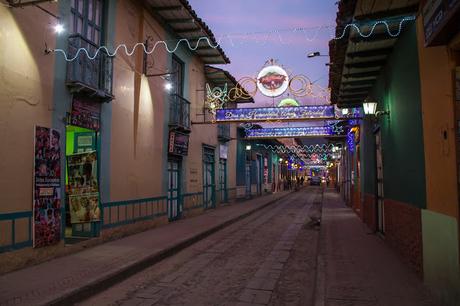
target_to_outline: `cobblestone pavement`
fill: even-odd
[[[165,260],[81,303],[81,305],[312,305],[315,278],[318,231],[311,223],[310,217],[316,215],[322,196],[321,188],[309,187],[293,194],[262,210],[220,231]]]

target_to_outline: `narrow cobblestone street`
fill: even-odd
[[[314,286],[318,230],[313,226],[310,218],[317,215],[322,196],[321,189],[312,187],[295,193],[263,210],[207,238],[175,255],[84,302],[81,305],[223,305],[248,305],[252,304],[285,305],[306,305],[312,303]]]

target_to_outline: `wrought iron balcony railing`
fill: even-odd
[[[231,139],[230,132],[230,125],[228,124],[218,124],[218,139],[225,142],[230,140]]]
[[[100,50],[97,57],[92,60],[88,58],[84,52],[80,52],[76,60],[67,63],[67,69],[66,84],[79,90],[91,91],[104,99],[109,99],[113,98],[112,93],[113,71],[113,57],[109,56],[104,50]],[[68,52],[69,57],[74,57],[80,48],[86,49],[90,55],[94,55],[98,47],[97,45],[78,34],[68,36],[69,47]]]
[[[190,133],[190,102],[184,98],[176,94],[172,94],[170,97],[170,116],[169,125],[174,128],[182,130]]]

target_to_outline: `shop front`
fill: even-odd
[[[99,180],[100,136],[101,103],[90,100],[82,96],[73,96],[71,110],[68,117],[65,134],[66,144],[65,154],[66,158],[65,196],[66,200],[64,225],[65,223],[65,236],[66,243],[71,243],[79,241],[86,238],[96,237],[100,234],[102,219],[99,186]]]

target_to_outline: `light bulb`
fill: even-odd
[[[55,25],[54,28],[55,33],[60,34],[63,32],[64,32],[64,26],[61,24],[59,23]]]

